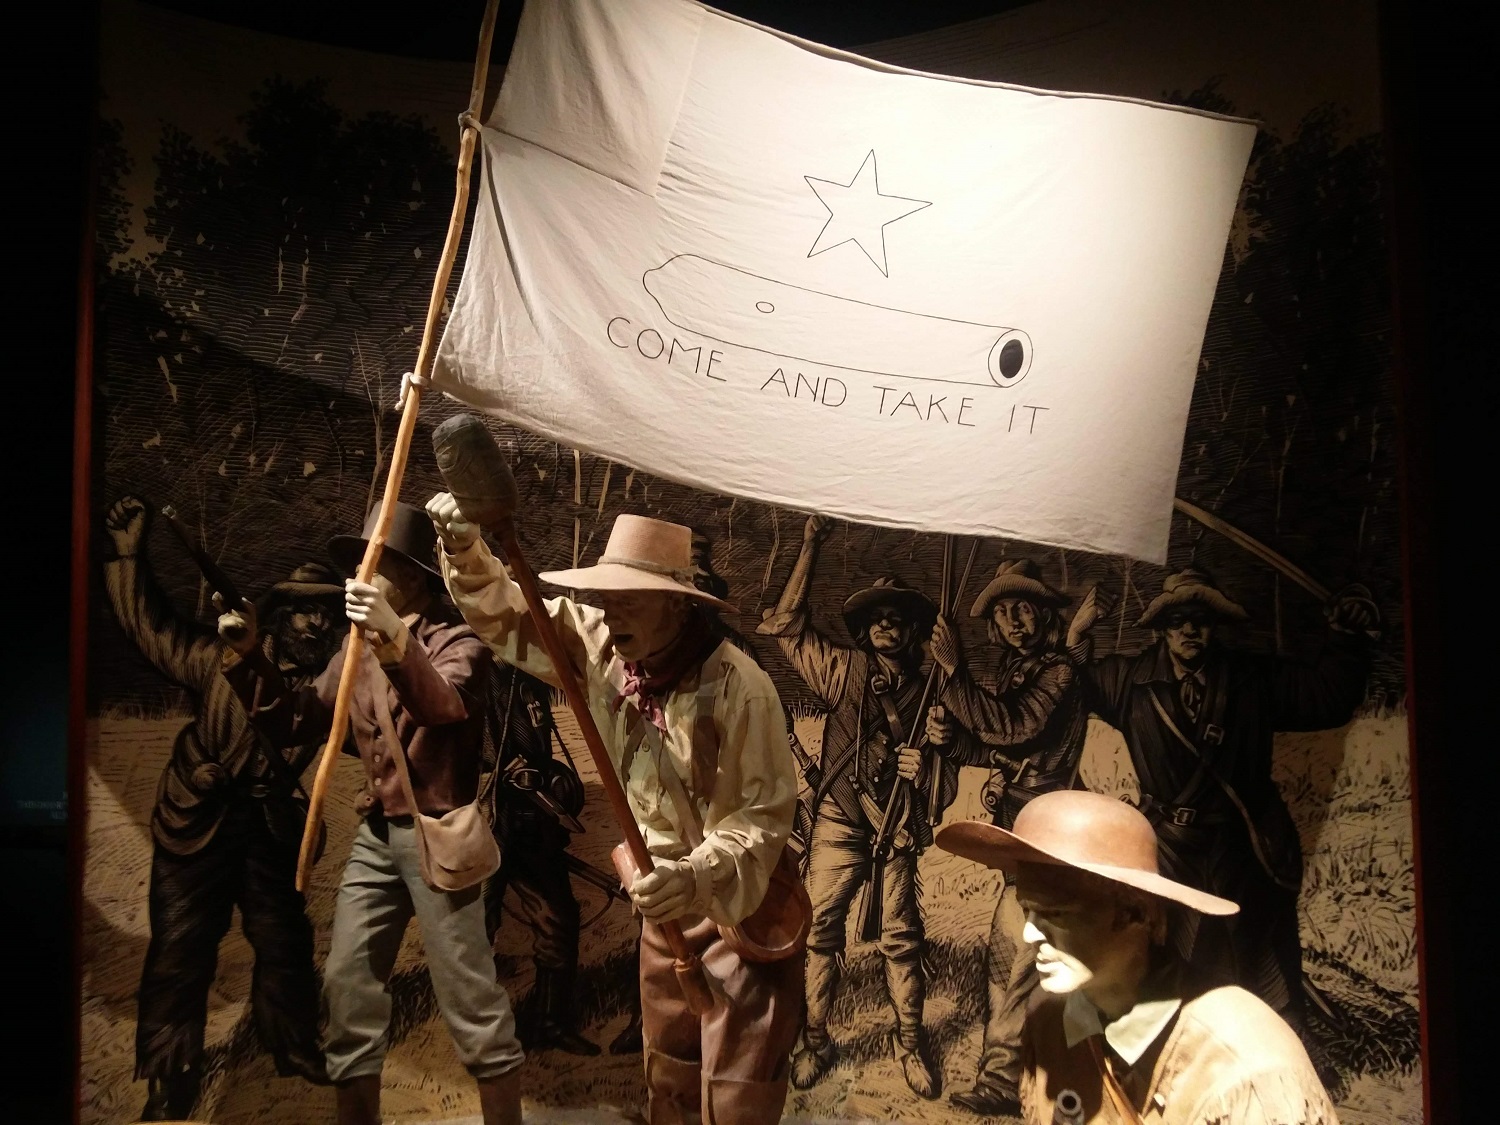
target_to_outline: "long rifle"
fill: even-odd
[[[237,610],[241,606],[243,599],[237,587],[214,559],[195,542],[190,532],[181,522],[175,509],[170,505],[164,505],[159,512],[185,549],[195,562],[211,590],[220,595],[226,610]]]
[[[889,858],[898,820],[903,802],[912,799],[912,784],[899,776],[893,786],[872,845],[872,865],[860,915],[859,932],[862,940],[877,940],[881,929],[884,866]],[[956,588],[951,587],[953,542],[950,537],[945,539],[944,557],[939,602],[940,613],[952,617],[966,589],[980,541],[976,538],[972,543],[961,578]],[[910,745],[919,748],[925,744],[925,716],[935,688],[939,694],[943,688],[938,685],[940,666],[934,660],[914,717],[914,729],[906,733]],[[934,786],[940,782],[935,775]]]
[[[391,451],[391,462],[377,521],[356,574],[357,581],[368,583],[373,577],[391,527],[420,406],[422,388],[430,377],[443,305],[464,226],[470,187],[470,174],[477,137],[499,0],[487,0],[481,27],[467,111],[462,118],[454,204],[442,252],[437,267],[413,377],[404,383],[401,418]],[[327,740],[316,772],[298,861],[296,888],[305,892],[317,845],[322,813],[338,752],[346,736],[349,713],[362,648],[359,625],[352,625],[344,650],[344,663]]]

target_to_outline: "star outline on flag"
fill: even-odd
[[[892,223],[930,206],[931,201],[880,193],[878,179],[878,163],[872,147],[854,177],[846,184],[805,175],[805,181],[828,212],[828,217],[808,253],[809,258],[850,242],[854,243],[885,277],[889,277],[884,228]],[[857,217],[840,219],[837,204],[845,204],[847,216],[850,202],[867,212]],[[864,240],[875,243],[878,235],[879,259]],[[876,200],[888,200],[890,204],[877,204]],[[882,213],[890,217],[879,218]]]

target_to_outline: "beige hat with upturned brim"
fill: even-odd
[[[1012,873],[1021,862],[1077,868],[1188,907],[1205,915],[1226,916],[1239,912],[1238,904],[1167,878],[1159,873],[1155,832],[1146,817],[1130,804],[1101,794],[1080,790],[1062,790],[1042,794],[1030,800],[1016,817],[1013,832],[982,822],[962,822],[942,828],[934,839],[938,846],[962,857]]]
[[[692,530],[686,526],[639,515],[621,514],[616,519],[604,551],[595,566],[544,572],[538,576],[549,583],[574,589],[608,591],[638,590],[680,594],[731,612],[736,610],[731,604],[698,588],[692,580],[699,572],[692,559]]]

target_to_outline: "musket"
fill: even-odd
[[[566,851],[563,854],[567,870],[599,889],[612,899],[627,903],[631,900],[615,875],[607,873]]]
[[[166,504],[160,510],[160,514],[193,559],[213,592],[220,594],[225,610],[238,610],[244,600],[236,586],[223,570],[193,539],[190,532],[181,522],[174,507]]]
[[[894,783],[872,846],[872,864],[860,914],[859,931],[862,940],[873,941],[880,936],[883,892],[883,868],[889,857],[898,819],[903,821],[902,804],[913,798],[913,786],[899,776]],[[939,609],[947,617],[955,612],[966,588],[980,541],[976,538],[972,543],[961,578],[956,589],[950,590],[952,554],[951,543],[945,543],[944,568]],[[940,693],[940,666],[934,660],[915,715],[914,730],[907,732],[910,745],[919,749],[926,744],[924,718],[935,689]],[[934,775],[934,786],[941,785],[940,779]]]

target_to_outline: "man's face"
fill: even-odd
[[[1170,652],[1184,667],[1195,668],[1203,659],[1212,637],[1215,619],[1212,611],[1201,605],[1188,605],[1167,611],[1163,619],[1162,629]]]
[[[1117,897],[1103,881],[1075,869],[1044,864],[1022,863],[1016,873],[1018,901],[1026,917],[1023,939],[1036,947],[1036,964],[1042,990],[1061,995],[1080,990],[1104,990],[1118,985],[1150,936],[1143,922],[1127,920]]]
[[[283,618],[277,637],[278,655],[300,668],[310,669],[322,667],[331,655],[331,638],[336,616],[330,608],[316,603],[304,603],[291,606]]]
[[[906,649],[913,632],[913,623],[902,608],[893,604],[884,604],[876,607],[871,614],[867,627],[870,645],[878,653],[894,655]]]
[[[379,559],[378,570],[371,583],[384,597],[398,615],[403,615],[420,604],[429,589],[428,573],[406,557],[385,550]]]
[[[681,595],[652,591],[595,591],[588,600],[603,610],[605,622],[617,651],[624,660],[634,662],[648,659],[668,647],[686,624],[688,610],[687,599]]]
[[[1040,615],[1034,604],[1024,597],[1006,597],[996,600],[991,609],[992,618],[1000,635],[1009,646],[1020,651],[1027,651],[1035,644],[1040,632]]]

